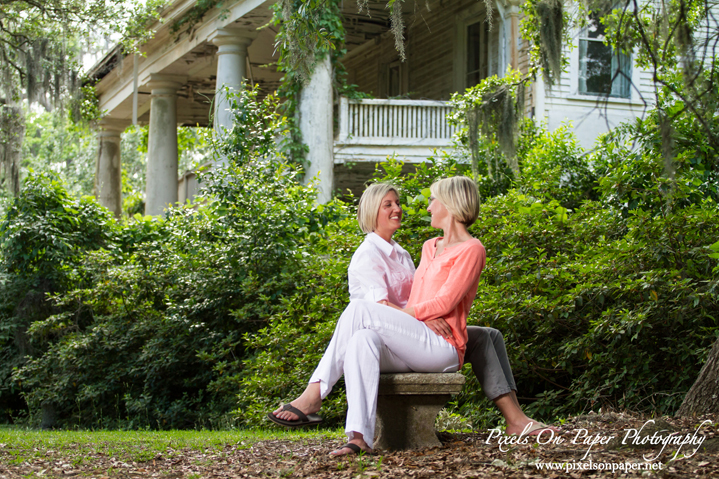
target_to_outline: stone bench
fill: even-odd
[[[442,445],[435,434],[435,421],[438,414],[452,395],[459,393],[466,380],[461,373],[400,373],[398,374],[381,374],[379,384],[374,448],[394,450],[413,449],[438,446]]]

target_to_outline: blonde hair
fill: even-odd
[[[439,180],[432,184],[430,188],[432,195],[444,205],[452,216],[459,222],[468,227],[472,225],[477,219],[479,214],[479,196],[477,188],[474,182],[470,178],[462,176],[453,177]]]
[[[389,192],[395,192],[399,198],[399,194],[395,186],[385,183],[374,183],[367,188],[362,195],[359,202],[357,214],[357,220],[362,231],[366,234],[373,232],[377,225],[377,219],[382,200]]]

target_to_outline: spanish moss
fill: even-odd
[[[697,72],[695,66],[696,58],[694,50],[694,42],[692,25],[688,16],[688,6],[682,1],[679,6],[678,17],[676,21],[675,43],[680,54],[682,68],[684,72],[684,79],[685,85],[689,86],[693,84],[697,77]]]
[[[665,113],[660,111],[659,114],[659,125],[661,136],[661,141],[662,155],[664,159],[664,174],[673,181],[675,179],[674,150],[674,130],[671,123],[671,119]]]
[[[536,7],[536,12],[539,19],[540,53],[545,82],[551,87],[561,76],[562,64],[562,42],[564,27],[564,15],[563,4],[561,0],[540,0]]]
[[[524,111],[525,87],[526,78],[524,79],[519,71],[514,70],[508,73],[504,78],[492,77],[484,80],[478,85],[470,88],[462,94],[455,94],[452,98],[451,103],[455,111],[450,118],[450,122],[460,127],[466,127],[466,145],[470,154],[472,170],[475,181],[479,181],[481,170],[480,166],[483,159],[487,174],[494,183],[504,183],[512,174],[516,176],[519,172],[517,149],[518,126]],[[495,154],[483,150],[490,144],[495,144],[497,148]]]
[[[19,172],[21,152],[21,148],[25,131],[25,124],[22,109],[18,106],[7,105],[4,100],[0,99],[0,186],[12,196],[18,196],[20,189]]]
[[[393,33],[395,40],[395,47],[402,62],[406,61],[406,56],[404,36],[404,23],[402,13],[402,2],[405,0],[391,0],[388,4],[390,11],[391,32]]]

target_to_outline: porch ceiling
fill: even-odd
[[[358,12],[357,3],[348,1],[341,10],[344,17],[343,24],[346,34],[345,42],[348,52],[388,31],[390,27],[390,13],[386,6],[386,2],[377,2],[375,1],[367,2],[367,8],[361,13]],[[403,4],[403,11],[410,7]]]
[[[184,126],[208,126],[210,118],[212,102],[215,94],[217,67],[217,47],[209,42],[204,42],[199,45],[158,72],[164,75],[173,75],[188,77],[187,83],[178,91],[178,122]],[[280,84],[282,73],[277,71],[273,56],[275,32],[267,28],[259,31],[257,37],[248,48],[248,57],[250,66],[248,82],[259,87],[263,94],[275,91]],[[138,121],[143,124],[149,122],[150,88],[146,84],[139,87]],[[229,26],[233,28],[242,27],[249,31],[257,30],[249,21],[237,22]],[[123,103],[124,114],[132,115],[132,96]],[[268,15],[261,25],[270,20]]]
[[[274,43],[278,27],[268,25],[272,15],[270,8],[272,1],[254,0],[238,0],[223,6],[224,10],[208,13],[202,23],[191,32],[176,34],[170,33],[173,18],[178,18],[195,3],[179,0],[171,5],[166,13],[168,20],[158,27],[154,37],[143,46],[143,56],[138,59],[138,122],[146,125],[149,121],[150,99],[149,74],[177,75],[188,79],[178,93],[178,123],[188,126],[208,126],[217,74],[217,47],[207,40],[213,30],[227,27],[258,31],[258,35],[248,49],[250,83],[258,85],[263,95],[275,91],[280,85],[282,73],[277,71],[276,62],[278,58]],[[119,46],[88,72],[88,76],[97,80],[96,88],[100,98],[100,109],[106,111],[109,117],[127,121],[132,120],[133,76],[133,56],[123,55]],[[365,11],[359,13],[355,1],[347,1],[342,7],[343,21],[346,32],[346,47],[349,52],[387,32],[390,26],[389,13],[385,2],[369,1]],[[235,19],[222,20],[227,11],[241,16]],[[403,5],[408,13],[414,6]]]

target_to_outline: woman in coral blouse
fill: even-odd
[[[345,430],[349,438],[348,444],[332,453],[336,455],[371,450],[374,432],[379,372],[455,372],[462,366],[467,339],[466,318],[476,294],[480,274],[485,264],[485,251],[481,242],[470,235],[467,229],[476,221],[479,210],[479,199],[475,184],[467,177],[455,177],[438,181],[430,188],[432,195],[427,209],[432,216],[431,225],[443,230],[443,236],[429,240],[423,246],[421,262],[416,272],[407,304],[403,308],[388,301],[384,304],[366,300],[352,300],[339,319],[331,341],[303,394],[299,398],[269,414],[270,419],[284,425],[317,423],[321,420],[316,413],[336,382],[344,373],[347,392],[348,410]],[[401,215],[387,218],[400,223]]]

